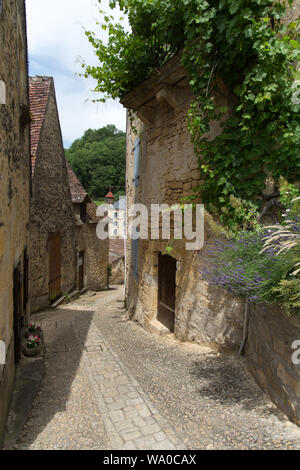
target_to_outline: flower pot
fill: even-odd
[[[42,354],[43,349],[43,345],[41,344],[34,348],[29,348],[27,347],[27,343],[25,342],[22,349],[23,354],[27,357],[35,357]]]
[[[37,346],[33,348],[29,348],[27,345],[28,341],[27,338],[24,338],[22,342],[22,351],[25,357],[34,357],[38,356],[42,354],[44,349],[44,342],[42,337],[40,337],[40,342]]]

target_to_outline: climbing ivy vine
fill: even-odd
[[[289,23],[283,21],[287,7],[292,7],[293,1],[273,0],[120,0],[109,2],[112,9],[118,7],[129,19],[131,31],[120,22],[115,23],[113,17],[104,13],[101,28],[107,32],[107,40],[103,41],[93,32],[85,32],[99,59],[99,66],[95,67],[83,64],[84,76],[97,79],[96,91],[104,93],[106,97],[121,98],[143,81],[156,69],[164,64],[175,54],[182,51],[182,63],[186,67],[194,97],[188,115],[189,128],[205,183],[199,188],[207,205],[217,212],[223,223],[232,228],[240,228],[246,219],[249,224],[254,223],[267,173],[277,180],[281,176],[292,182],[300,178],[300,105],[291,97],[299,92],[300,86],[295,84],[297,65],[300,55],[299,32],[299,20]],[[212,140],[207,137],[212,121],[217,119],[222,121],[220,134]],[[218,107],[215,98],[217,94],[224,94],[229,98],[230,106]]]

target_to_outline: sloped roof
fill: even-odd
[[[30,137],[31,141],[31,153],[32,173],[34,173],[37,151],[40,138],[40,135],[50,94],[51,86],[53,82],[53,77],[42,77],[39,76],[35,77],[29,77],[29,92],[30,110],[32,117]]]
[[[87,213],[90,223],[95,223],[101,220],[101,218],[97,216],[97,206],[92,200],[81,184],[75,173],[67,161],[67,166],[69,182],[71,192],[72,202],[81,204],[85,199],[87,202]]]
[[[112,192],[109,192],[105,197],[105,198],[109,198],[114,199],[114,196]]]
[[[67,161],[67,166],[69,181],[70,188],[71,192],[72,200],[73,203],[82,203],[84,200],[88,195],[88,194],[83,187],[69,163]]]

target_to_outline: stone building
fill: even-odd
[[[97,291],[108,288],[108,275],[109,251],[108,240],[99,240],[96,233],[96,228],[100,219],[96,216],[97,207],[86,192],[69,164],[67,162],[69,181],[75,219],[76,231],[76,245],[77,267],[77,288],[80,292],[84,289],[88,289],[92,291]]]
[[[241,338],[243,311],[243,303],[218,292],[200,280],[201,257],[197,251],[185,251],[186,239],[172,241],[172,255],[163,255],[170,242],[161,238],[157,240],[128,241],[128,271],[127,302],[131,314],[145,326],[150,328],[166,326],[181,340],[190,340],[212,345],[217,348],[237,348]],[[126,108],[136,110],[138,118],[135,123],[139,137],[131,131],[128,119],[127,138],[127,200],[128,208],[134,203],[141,203],[147,206],[150,214],[151,204],[166,204],[170,206],[189,194],[202,183],[198,164],[189,135],[186,118],[191,97],[185,70],[180,66],[180,57],[175,57],[155,75],[126,96],[123,103]],[[229,105],[225,96],[221,95],[217,97],[220,106]],[[211,128],[211,136],[216,135],[220,127],[216,122]],[[209,228],[206,223],[206,238],[210,237]]]
[[[26,321],[29,313],[28,278],[29,228],[30,170],[30,151],[29,128],[30,118],[28,98],[27,44],[26,33],[25,2],[21,0],[0,2],[0,201],[0,359],[0,447],[2,439],[15,373],[15,365],[20,359],[21,328]]]
[[[32,257],[30,267],[31,293],[31,311],[35,312],[46,307],[61,295],[70,293],[76,286],[76,248],[74,215],[66,162],[58,113],[53,79],[49,77],[33,77],[29,81],[30,110],[32,115],[31,134],[32,192],[30,220],[30,233]]]
[[[127,273],[126,298],[130,317],[152,332],[163,334],[173,332],[178,339],[197,342],[220,351],[228,350],[237,352],[242,341],[245,305],[243,300],[234,297],[208,283],[198,271],[203,271],[207,243],[201,251],[188,251],[184,248],[187,241],[171,235],[170,240],[162,238],[152,239],[146,234],[143,239],[127,241],[127,256],[126,269]],[[140,203],[146,206],[151,215],[151,204],[166,204],[170,206],[179,202],[181,198],[191,195],[193,189],[201,185],[201,174],[187,127],[187,116],[191,95],[185,70],[181,65],[180,57],[176,56],[147,80],[125,96],[122,102],[127,109],[135,111],[136,117],[134,125],[138,132],[132,131],[129,118],[127,126],[126,184],[128,212],[133,203]],[[300,425],[300,369],[292,364],[292,339],[300,338],[300,319],[291,321],[281,310],[268,312],[267,308],[254,307],[248,325],[247,359],[251,372],[261,386],[292,420]],[[212,217],[205,215],[204,238],[213,244],[218,237]],[[214,95],[217,106],[231,108],[231,97],[222,83],[218,83],[222,93]],[[220,122],[211,122],[209,137],[214,138],[221,130]]]
[[[120,196],[119,200],[115,202],[113,197],[113,204],[111,203],[107,204],[108,214],[109,220],[110,218],[109,225],[109,238],[112,239],[125,238],[126,230],[125,220],[126,214],[126,199],[124,196]],[[107,195],[105,200],[108,200]]]
[[[120,285],[124,284],[125,278],[125,248],[124,243],[125,243],[124,239],[109,239],[109,264],[111,269],[110,276],[110,284],[115,284]]]

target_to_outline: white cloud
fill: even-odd
[[[120,129],[125,130],[126,112],[118,102],[110,101],[106,104],[101,103],[95,104],[90,101],[96,96],[90,91],[95,87],[95,81],[75,76],[81,69],[77,58],[82,57],[88,64],[97,64],[97,59],[94,54],[92,48],[84,34],[83,28],[96,30],[96,22],[99,18],[99,10],[100,6],[98,0],[53,0],[49,2],[45,0],[26,0],[29,59],[29,71],[31,75],[45,75],[54,77],[57,99],[64,142],[66,146],[70,145],[74,140],[82,135],[87,128],[99,128],[108,124],[114,124]],[[101,8],[108,11],[108,0],[101,1]],[[99,35],[104,33],[99,28]]]

